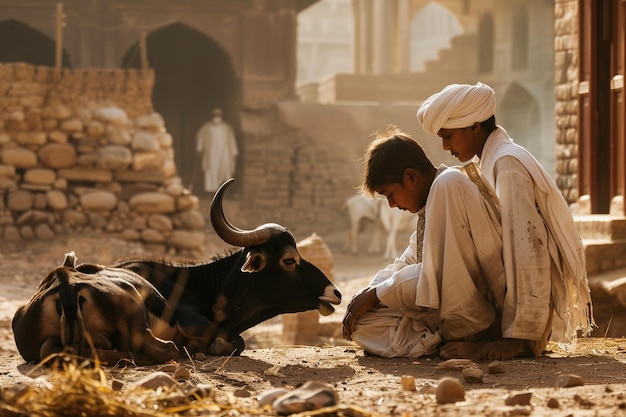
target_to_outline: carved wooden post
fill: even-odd
[[[141,33],[140,42],[140,50],[141,66],[142,70],[143,70],[147,69],[149,65],[147,51],[147,44],[146,33],[145,31]]]

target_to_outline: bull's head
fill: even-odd
[[[318,268],[301,257],[296,246],[296,241],[292,233],[284,226],[274,223],[268,223],[251,230],[242,230],[232,225],[224,215],[222,202],[225,190],[235,180],[231,179],[223,183],[214,196],[211,208],[211,222],[218,236],[227,243],[236,246],[244,247],[245,259],[241,267],[241,272],[252,273],[259,273],[259,280],[275,279],[284,280],[286,284],[269,296],[273,299],[268,300],[265,293],[264,306],[253,305],[245,317],[234,318],[230,314],[225,323],[229,329],[238,332],[242,331],[261,321],[278,314],[318,309],[322,315],[328,315],[335,311],[332,305],[341,303],[341,294],[337,289]],[[251,301],[241,300],[240,313],[251,304],[254,297],[250,294]],[[308,294],[319,294],[316,299],[312,299]],[[302,280],[300,285],[293,281]]]

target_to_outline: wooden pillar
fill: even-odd
[[[373,20],[372,5],[373,0],[352,0],[354,25],[353,42],[353,56],[354,72],[357,74],[368,74],[372,72],[372,47],[373,29],[372,24]]]
[[[396,62],[395,73],[400,74],[406,74],[410,72],[410,27],[412,18],[410,0],[397,0],[396,19],[396,29],[395,46],[394,50],[396,58]]]
[[[62,50],[63,52],[63,28],[65,24],[64,19],[63,7],[62,3],[58,3],[56,7],[56,32],[55,67],[57,71],[61,71],[63,60]]]
[[[149,67],[148,57],[147,50],[147,40],[146,36],[147,36],[145,31],[144,30],[141,34],[140,41],[140,52],[141,64],[141,68],[145,70]]]
[[[391,32],[392,15],[391,11],[392,3],[387,0],[373,0],[373,37],[372,42],[373,54],[373,73],[378,75],[383,74],[390,74],[392,71],[392,51],[393,49]]]

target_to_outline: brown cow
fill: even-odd
[[[150,283],[132,271],[89,264],[76,265],[76,255],[72,252],[66,254],[63,264],[48,274],[41,282],[35,294],[28,303],[19,307],[14,315],[12,326],[17,347],[23,358],[29,362],[39,362],[53,354],[68,350],[78,355],[89,356],[93,354],[92,349],[96,349],[99,358],[105,362],[113,362],[125,356],[141,364],[161,363],[180,357],[180,353],[174,342],[160,339],[154,336],[151,327],[155,326],[167,305],[166,301]]]

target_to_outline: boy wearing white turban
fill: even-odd
[[[496,98],[493,89],[480,82],[475,85],[459,84],[450,85],[427,99],[418,110],[417,117],[425,131],[442,138],[443,148],[462,162],[474,161],[495,191],[499,201],[502,223],[503,258],[505,270],[504,290],[493,294],[501,307],[501,339],[482,344],[453,341],[446,343],[441,350],[442,357],[468,357],[476,355],[489,358],[505,350],[515,353],[526,345],[538,356],[545,348],[552,329],[553,310],[564,322],[565,341],[573,342],[579,330],[588,335],[594,324],[582,242],[567,204],[554,181],[547,172],[526,149],[514,143],[505,130],[495,123]]]

